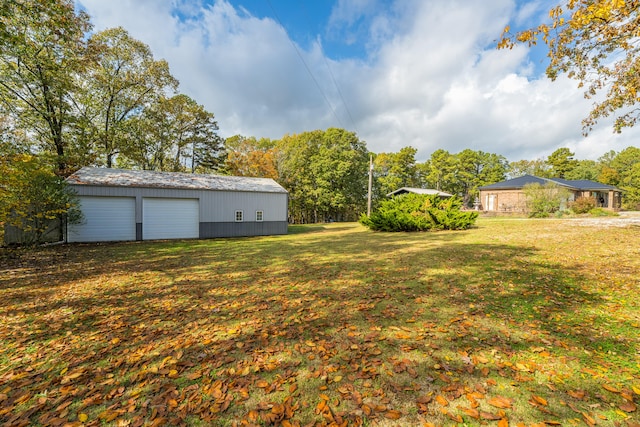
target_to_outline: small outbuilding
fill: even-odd
[[[449,198],[454,195],[448,193],[433,189],[428,189],[408,187],[403,187],[388,194],[387,193],[387,197],[391,197],[408,193],[411,193],[425,195],[436,195],[442,198]]]
[[[542,185],[553,183],[567,190],[569,195],[567,202],[573,201],[581,197],[590,197],[595,199],[596,206],[611,210],[619,210],[621,206],[621,190],[613,186],[587,180],[569,180],[557,178],[543,178],[529,175],[519,177],[478,188],[480,192],[479,198],[483,211],[504,212],[526,212],[526,196],[523,190],[527,184],[538,184]]]
[[[66,241],[71,242],[125,241],[132,240],[179,239],[201,239],[206,238],[287,234],[287,214],[288,192],[272,179],[200,174],[125,170],[105,168],[84,167],[67,178],[67,182],[77,193],[84,218],[82,223],[67,226]]]

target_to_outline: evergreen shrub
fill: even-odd
[[[360,223],[375,231],[385,231],[389,232],[406,231],[454,230],[469,229],[474,223],[478,216],[477,212],[461,212],[462,202],[458,197],[444,198],[432,195],[404,194],[382,202],[379,208],[369,216],[363,214],[360,219]]]

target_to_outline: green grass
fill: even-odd
[[[71,423],[89,425],[338,425],[461,425],[498,424],[489,417],[508,420],[510,425],[583,424],[634,426],[639,422],[640,376],[640,246],[637,228],[580,226],[566,219],[481,218],[474,229],[455,232],[419,233],[373,233],[356,224],[292,226],[287,236],[185,241],[58,246],[0,256],[0,425],[43,425]]]

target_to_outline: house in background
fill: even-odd
[[[181,173],[125,170],[102,168],[85,167],[68,177],[67,181],[78,195],[84,219],[81,224],[69,225],[65,235],[68,242],[122,241],[135,240],[205,238],[287,234],[287,224],[288,192],[272,179]]]
[[[613,186],[587,180],[570,180],[555,178],[542,178],[530,175],[520,177],[485,186],[479,188],[480,193],[479,197],[482,210],[496,212],[526,212],[526,197],[523,190],[525,185],[537,183],[543,185],[552,182],[565,189],[569,192],[569,202],[581,197],[593,197],[596,202],[596,206],[612,210],[619,210],[621,206],[621,191]]]
[[[431,189],[427,189],[407,187],[403,187],[388,194],[387,193],[387,197],[391,197],[403,194],[410,193],[418,194],[425,195],[423,194],[430,195],[437,195],[442,198],[448,198],[454,196],[448,193],[437,190]]]

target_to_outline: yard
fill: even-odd
[[[414,233],[373,233],[356,224],[293,226],[287,236],[231,239],[57,246],[17,255],[0,253],[0,425],[283,425],[356,425],[379,426],[414,425],[559,425],[640,426],[640,230],[639,226],[611,227],[565,220],[481,218],[474,229],[460,232]]]

